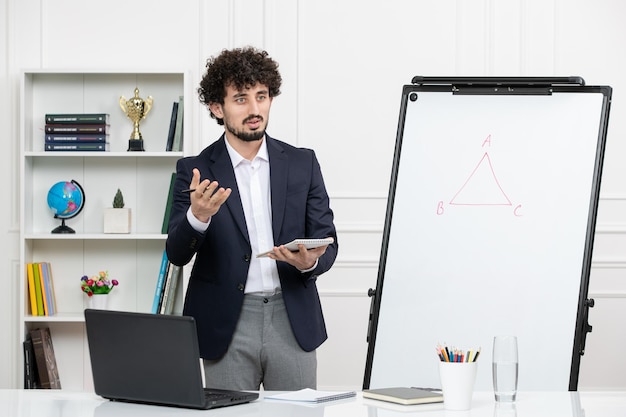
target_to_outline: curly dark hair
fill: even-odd
[[[258,83],[268,86],[270,97],[279,96],[282,79],[278,69],[278,63],[269,57],[267,52],[251,47],[222,50],[220,55],[208,59],[206,65],[206,71],[200,83],[198,90],[200,102],[208,106],[211,103],[217,103],[224,104],[225,91],[227,86],[231,85],[239,90],[251,87]],[[223,125],[223,120],[216,117],[211,111],[211,117],[217,120],[218,124]]]

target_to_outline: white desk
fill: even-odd
[[[626,415],[626,392],[523,392],[518,394],[518,399],[513,407],[500,409],[496,405],[491,392],[475,392],[473,398],[472,409],[468,411],[446,411],[441,404],[402,406],[364,399],[358,393],[357,398],[332,402],[323,405],[311,406],[260,399],[252,403],[206,411],[113,402],[107,401],[91,393],[50,390],[0,390],[0,417],[159,417],[200,416],[223,417],[622,417]]]

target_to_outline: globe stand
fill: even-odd
[[[65,219],[61,219],[62,221],[61,225],[55,228],[51,231],[51,233],[56,234],[71,234],[76,233],[75,230],[65,224]]]

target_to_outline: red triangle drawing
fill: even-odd
[[[500,185],[493,169],[488,153],[485,153],[473,171],[460,189],[451,200],[449,204],[454,205],[489,206],[501,205],[506,206],[513,205]]]

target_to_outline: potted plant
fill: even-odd
[[[80,283],[81,289],[89,298],[89,308],[106,309],[108,303],[108,299],[107,295],[112,291],[115,286],[120,285],[117,279],[110,279],[108,271],[100,271],[97,275],[90,277],[86,275],[82,276]]]
[[[118,188],[113,200],[112,208],[104,208],[104,233],[130,233],[131,219],[131,212],[130,208],[126,208],[121,190]]]

